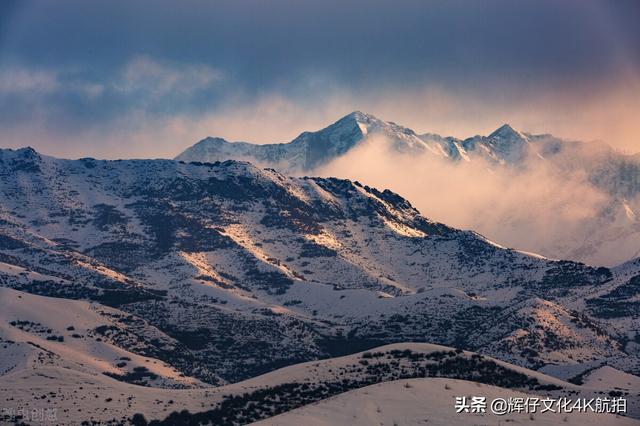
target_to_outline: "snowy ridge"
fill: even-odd
[[[232,159],[249,161],[267,167],[274,167],[287,173],[298,173],[312,170],[346,153],[372,135],[384,135],[392,141],[395,148],[401,151],[421,151],[433,148],[411,130],[390,122],[385,122],[371,115],[356,111],[346,116],[324,129],[314,132],[304,132],[289,143],[258,145],[242,142],[228,142],[224,139],[211,137],[204,139],[177,156],[175,160],[209,162]]]
[[[99,161],[94,159],[64,160],[43,156],[30,149],[0,151],[0,287],[66,301],[73,309],[60,306],[56,311],[84,311],[82,324],[47,324],[47,316],[39,318],[26,309],[4,319],[2,338],[23,343],[3,345],[13,358],[24,351],[27,333],[36,333],[49,351],[69,353],[68,376],[55,374],[57,380],[100,375],[99,387],[142,380],[149,387],[199,387],[238,382],[287,365],[352,353],[382,345],[410,341],[435,343],[473,351],[529,368],[575,368],[600,362],[633,375],[640,371],[637,329],[640,301],[640,264],[634,263],[612,270],[566,261],[555,261],[504,248],[471,231],[462,231],[426,219],[403,197],[355,182],[331,178],[294,178],[240,161],[190,164],[166,160]],[[23,330],[10,323],[17,320],[43,324],[42,328]],[[133,361],[117,368],[121,355]],[[46,339],[48,329],[63,342]],[[91,307],[111,315],[91,314]],[[69,325],[82,331],[76,339]],[[150,372],[133,368],[146,365]]]
[[[273,167],[288,173],[296,173],[309,172],[345,154],[353,148],[363,143],[372,136],[382,136],[389,140],[393,149],[401,153],[428,154],[452,160],[470,160],[476,156],[502,164],[511,163],[522,159],[533,137],[517,131],[505,124],[488,136],[476,136],[464,140],[427,133],[420,135],[410,129],[392,122],[386,122],[372,115],[356,111],[345,116],[329,126],[316,132],[305,132],[289,143],[258,145],[245,142],[229,142],[221,138],[213,137],[206,138],[179,154],[175,159],[188,162],[192,161],[209,162],[231,159],[250,161],[265,167]]]
[[[381,135],[390,145],[391,153],[408,154],[408,158],[431,158],[464,166],[480,162],[484,167],[473,169],[475,173],[498,171],[522,174],[540,168],[546,173],[558,174],[558,185],[562,185],[564,181],[579,178],[605,199],[595,215],[581,224],[583,231],[574,236],[549,237],[548,241],[531,242],[532,246],[522,248],[553,258],[573,259],[592,264],[615,265],[640,255],[640,222],[637,214],[640,210],[640,156],[622,154],[601,143],[585,143],[561,139],[548,134],[532,134],[518,131],[506,123],[487,136],[478,135],[464,139],[430,133],[419,134],[408,128],[356,111],[346,116],[324,129],[314,132],[305,132],[290,143],[259,145],[247,143],[230,143],[218,138],[207,138],[181,153],[176,159],[183,161],[211,162],[232,159],[250,161],[263,167],[271,167],[290,174],[323,174],[327,165],[365,143],[380,144]]]

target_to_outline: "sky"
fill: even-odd
[[[637,0],[547,0],[527,1],[497,0],[295,1],[291,0],[175,1],[0,1],[0,147],[31,146],[46,154],[71,158],[91,156],[99,158],[172,157],[207,135],[258,143],[287,142],[303,131],[320,129],[355,109],[422,131],[463,137],[488,133],[506,122],[521,130],[583,140],[602,140],[627,153],[640,151],[640,7]]]

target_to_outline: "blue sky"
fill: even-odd
[[[438,132],[462,137],[487,132],[505,122],[528,131],[549,132],[580,139],[602,139],[624,150],[640,151],[640,128],[635,116],[640,107],[640,2],[632,0],[444,1],[183,1],[177,2],[100,1],[3,1],[0,6],[0,146],[11,147],[30,145],[46,153],[70,157],[171,157],[207,134],[264,143],[290,140],[303,130],[319,128],[353,110],[363,110],[426,132]]]

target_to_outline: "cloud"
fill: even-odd
[[[586,236],[587,225],[596,221],[609,200],[606,195],[592,186],[582,172],[564,172],[543,162],[531,160],[517,169],[497,167],[482,161],[454,163],[426,154],[422,156],[404,155],[393,150],[382,137],[374,137],[347,154],[315,172],[321,176],[334,176],[356,180],[378,188],[388,188],[404,196],[428,218],[462,229],[472,229],[503,245],[523,250],[549,252],[560,252]]]
[[[525,131],[557,133],[570,138],[601,139],[629,150],[637,150],[640,123],[633,117],[640,101],[638,78],[640,27],[636,25],[640,10],[636,1],[554,1],[520,2],[493,0],[477,4],[455,0],[444,2],[407,0],[396,2],[320,2],[256,1],[189,2],[177,10],[173,2],[159,1],[152,8],[137,0],[109,2],[109,6],[72,0],[60,0],[55,5],[44,2],[23,2],[0,13],[0,104],[1,145],[14,146],[37,132],[36,147],[56,155],[166,156],[208,135],[260,142],[287,141],[303,130],[316,129],[357,108],[422,131],[463,136],[488,132],[505,121]],[[152,144],[133,146],[137,140],[162,140],[160,151]],[[83,152],[72,152],[70,146],[80,147]],[[105,141],[116,150],[105,151]]]
[[[55,73],[38,70],[34,70],[17,68],[0,70],[0,94],[17,94],[38,93],[43,94],[50,93],[59,89],[59,82]]]
[[[148,137],[152,137],[156,129],[172,125],[171,120],[189,116],[197,122],[200,113],[206,113],[218,97],[216,93],[225,76],[215,68],[197,63],[173,63],[156,60],[147,56],[136,56],[107,78],[98,78],[80,67],[33,68],[26,65],[0,67],[0,125],[3,131],[0,141],[2,147],[17,147],[32,143],[36,148],[55,155],[70,156],[100,155],[108,158],[121,155],[162,156],[168,152],[153,151],[153,145],[146,145],[144,155],[141,147],[131,147],[142,131],[150,132]],[[113,152],[105,151],[106,146],[114,148]]]
[[[3,125],[2,146],[16,147],[32,144],[43,152],[66,157],[94,156],[99,158],[156,157],[171,158],[196,142],[208,136],[222,137],[232,141],[244,141],[256,143],[278,143],[290,141],[302,132],[321,129],[353,110],[361,110],[408,127],[420,133],[436,133],[464,138],[477,134],[488,134],[505,122],[518,129],[534,133],[549,133],[570,139],[587,141],[601,140],[619,149],[631,152],[640,152],[640,121],[635,117],[640,105],[638,81],[628,78],[583,90],[570,87],[541,87],[537,90],[514,90],[508,95],[488,92],[480,96],[425,82],[423,86],[383,88],[369,92],[356,92],[345,86],[315,81],[306,86],[299,96],[292,96],[280,91],[267,92],[252,96],[239,89],[224,96],[224,102],[209,104],[211,91],[227,84],[227,77],[218,75],[215,69],[201,72],[198,64],[173,67],[147,59],[126,63],[109,84],[70,78],[66,73],[58,73],[57,87],[67,85],[53,97],[51,92],[33,97],[5,97],[8,111],[14,111],[24,103],[28,126],[17,119],[7,119]],[[78,111],[71,117],[50,106],[54,99],[59,105],[68,102]],[[182,91],[178,75],[188,75],[204,75]],[[157,76],[158,84],[143,82],[146,69]],[[95,112],[109,105],[109,113]],[[75,93],[70,97],[60,97],[69,92]]]
[[[38,95],[43,103],[49,100],[46,96],[53,94],[69,95],[78,94],[94,97],[102,95],[117,94],[123,96],[138,96],[150,101],[169,96],[188,96],[211,87],[223,79],[223,73],[213,67],[195,63],[164,63],[147,56],[136,56],[106,79],[98,79],[86,76],[76,67],[64,67],[49,69],[25,66],[19,66],[0,68],[0,95]]]
[[[196,91],[208,88],[223,78],[223,72],[206,65],[196,64],[174,64],[162,63],[148,56],[136,56],[124,68],[121,77],[114,82],[113,86],[119,91],[136,93],[143,92],[155,98],[173,94],[188,95]]]
[[[102,84],[75,79],[69,76],[70,72],[63,70],[54,70],[34,69],[23,66],[21,67],[10,67],[0,68],[0,96],[12,96],[16,99],[20,100],[25,98],[42,103],[48,100],[51,95],[60,94],[68,94],[72,93],[90,97],[95,97],[104,92],[105,88]]]

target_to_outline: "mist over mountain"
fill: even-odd
[[[519,131],[505,124],[487,136],[475,136],[465,139],[428,133],[421,134],[392,122],[386,122],[368,114],[355,111],[324,129],[314,132],[304,132],[290,143],[259,145],[242,142],[232,143],[219,138],[205,138],[175,158],[185,161],[212,161],[228,159],[240,159],[294,174],[344,177],[391,189],[406,196],[431,217],[461,228],[476,230],[507,246],[539,253],[549,257],[574,259],[596,265],[615,265],[640,255],[640,225],[637,214],[640,210],[640,156],[623,154],[602,143],[564,140],[547,134],[537,135]]]

